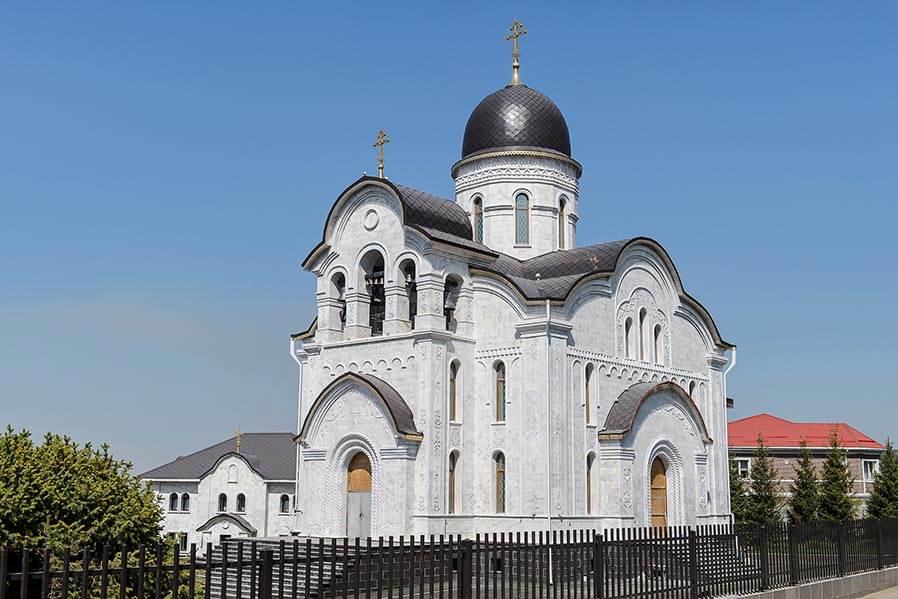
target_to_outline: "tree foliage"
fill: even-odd
[[[95,450],[90,443],[80,447],[67,437],[46,433],[42,444],[36,444],[28,431],[16,432],[9,426],[0,436],[0,546],[36,549],[46,547],[56,550],[68,546],[86,546],[98,552],[104,544],[134,546],[144,543],[155,543],[159,537],[162,512],[150,487],[131,474],[132,463],[113,459],[106,444]]]
[[[855,480],[850,471],[847,456],[847,452],[841,443],[837,426],[832,426],[829,441],[829,451],[823,466],[822,479],[820,490],[819,518],[823,520],[838,521],[854,519],[856,511],[852,493]]]
[[[740,477],[734,455],[731,451],[729,454],[729,474],[731,511],[733,515],[735,522],[739,523],[747,521],[749,500],[744,480]]]
[[[813,464],[813,457],[807,446],[806,440],[801,438],[795,477],[791,489],[788,514],[790,522],[807,522],[817,519],[819,500],[819,488],[816,469]]]
[[[898,458],[894,450],[891,440],[887,439],[886,447],[880,458],[879,471],[875,476],[874,487],[867,504],[867,515],[872,518],[882,519],[887,518],[898,518]]]
[[[746,521],[757,523],[777,522],[781,520],[781,503],[777,480],[779,476],[773,460],[769,455],[768,448],[764,445],[763,436],[758,434],[758,446],[754,453],[752,466],[750,474],[750,491]]]

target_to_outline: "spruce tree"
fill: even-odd
[[[847,452],[841,444],[839,436],[838,427],[834,425],[831,430],[829,442],[829,451],[823,466],[820,494],[819,515],[820,519],[834,521],[853,519],[855,515],[855,505],[852,495],[854,481],[849,468],[847,457]]]
[[[887,439],[886,447],[880,458],[879,472],[875,476],[874,488],[867,504],[867,515],[871,518],[881,519],[888,518],[898,518],[898,457],[895,453],[891,440]]]
[[[748,515],[748,511],[749,499],[745,485],[745,481],[740,477],[734,455],[731,451],[729,454],[729,473],[731,509],[735,522],[739,523],[747,521]]]
[[[781,502],[778,492],[778,472],[760,433],[758,437],[758,446],[754,453],[754,458],[750,475],[750,492],[747,513],[747,521],[758,523],[776,522],[781,520],[780,508]]]
[[[795,478],[791,488],[791,497],[789,503],[789,522],[805,522],[815,520],[817,516],[819,501],[819,489],[817,479],[817,473],[813,463],[812,455],[807,446],[806,440],[802,438],[800,442]]]

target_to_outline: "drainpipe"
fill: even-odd
[[[552,487],[551,483],[552,467],[551,404],[551,338],[550,323],[551,319],[550,306],[550,302],[547,298],[545,306],[546,310],[547,350],[546,375],[547,409],[547,417],[546,421],[547,427],[547,498],[546,515],[547,519],[549,540],[547,543],[549,547],[548,556],[549,584],[554,585],[552,566],[552,551],[551,540],[552,528],[551,505],[551,493]]]
[[[290,354],[292,358],[297,364],[299,368],[298,401],[297,424],[297,435],[302,431],[302,394],[303,372],[303,366],[302,362],[296,355],[296,342],[295,338],[291,336],[290,343]],[[299,511],[297,507],[297,501],[299,497],[300,485],[299,475],[301,454],[301,442],[297,440],[296,447],[296,475],[293,512],[294,512],[294,528],[296,524],[296,513]]]
[[[734,367],[735,367],[737,359],[737,351],[736,347],[732,347],[732,359],[723,374],[723,380],[722,384],[723,390],[724,406],[723,410],[726,415],[727,387],[727,376]],[[734,524],[734,517],[732,513],[732,505],[730,505],[730,524]],[[726,418],[725,416],[723,430],[727,431],[725,424]],[[728,451],[728,438],[725,449]],[[718,511],[720,508],[718,505]]]

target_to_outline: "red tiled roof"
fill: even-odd
[[[854,428],[844,423],[797,423],[765,414],[753,416],[728,423],[728,441],[730,447],[756,447],[759,432],[763,437],[765,445],[769,447],[798,447],[803,437],[809,447],[827,447],[832,426],[838,427],[841,441],[846,448],[883,449],[882,445]]]

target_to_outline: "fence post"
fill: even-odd
[[[845,530],[845,522],[838,522],[837,535],[838,565],[839,576],[844,577],[847,569],[846,558],[846,550],[845,543],[846,545]]]
[[[877,568],[881,570],[884,568],[883,539],[883,531],[882,520],[875,520],[876,531],[877,551]]]
[[[698,549],[697,534],[695,530],[690,527],[688,540],[689,560],[689,569],[690,595],[691,599],[698,599],[699,595],[698,582]]]
[[[766,591],[769,587],[769,560],[768,537],[767,527],[764,523],[760,525],[759,546],[761,572],[760,591]]]
[[[791,578],[791,585],[795,586],[799,584],[799,561],[798,550],[797,527],[795,523],[789,525],[788,533],[789,551]]]
[[[594,588],[596,599],[603,599],[604,595],[605,574],[604,570],[605,566],[605,546],[604,539],[602,534],[596,534],[594,541],[594,553],[593,557],[594,563],[593,567],[594,575]]]
[[[466,539],[461,542],[462,559],[461,557],[461,579],[459,582],[459,589],[460,599],[471,599],[473,596],[472,590],[473,576],[473,540]],[[412,578],[414,569],[412,565]]]
[[[258,599],[272,599],[273,589],[273,562],[274,550],[266,548],[260,551],[261,558],[260,565],[260,570],[258,578],[259,592]]]

